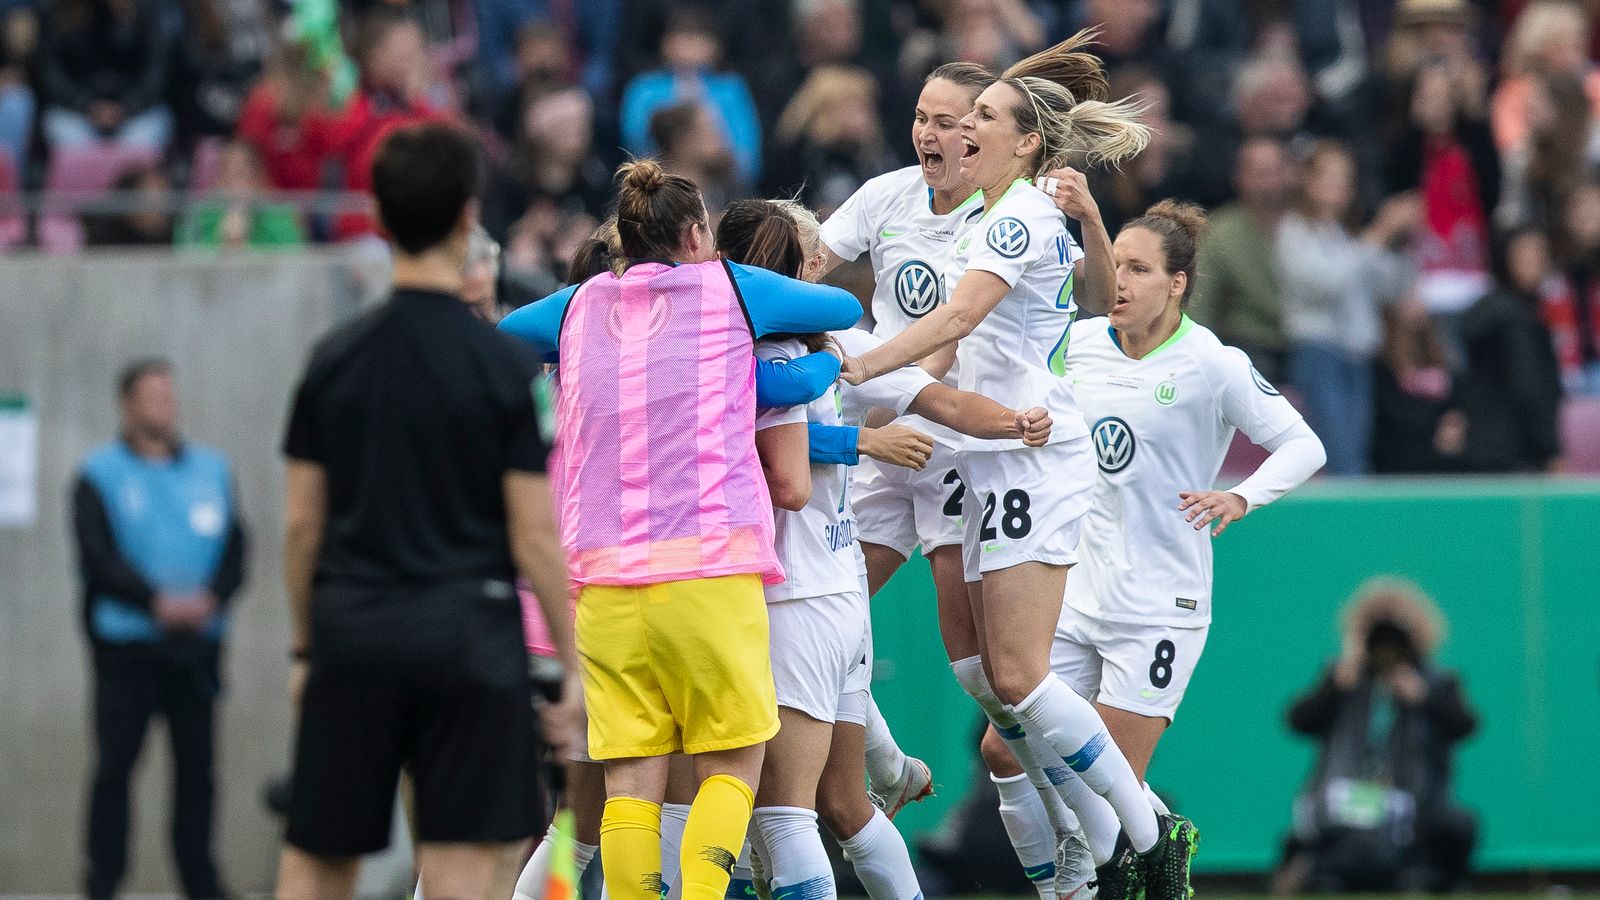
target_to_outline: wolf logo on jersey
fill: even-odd
[[[1027,249],[1029,242],[1029,233],[1025,225],[1018,218],[1007,217],[997,220],[989,229],[986,236],[986,242],[995,252],[1008,259],[1014,259],[1022,255]]]
[[[1111,415],[1100,419],[1095,423],[1091,431],[1094,449],[1097,455],[1099,467],[1108,474],[1114,474],[1123,470],[1132,462],[1136,447],[1136,442],[1132,430],[1123,419]]]
[[[895,295],[900,308],[909,318],[918,319],[924,316],[936,306],[941,296],[941,290],[936,273],[929,264],[921,260],[914,259],[901,264],[895,276]]]
[[[1251,376],[1255,384],[1262,392],[1271,396],[1280,396],[1280,392],[1251,364],[1250,370]]]

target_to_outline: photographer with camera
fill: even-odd
[[[1466,877],[1477,830],[1475,815],[1451,803],[1452,754],[1455,744],[1472,734],[1478,724],[1454,673],[1435,666],[1431,659],[1446,631],[1438,606],[1412,582],[1395,578],[1377,578],[1364,583],[1344,613],[1342,654],[1327,668],[1313,689],[1292,704],[1287,715],[1291,729],[1320,741],[1319,755],[1310,781],[1295,802],[1293,831],[1273,887],[1280,894],[1313,891],[1447,891],[1459,887]]]

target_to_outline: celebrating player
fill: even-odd
[[[1193,322],[1184,312],[1195,285],[1197,241],[1206,223],[1198,207],[1164,201],[1123,227],[1114,244],[1117,296],[1107,322],[1092,320],[1073,325],[1068,369],[1098,462],[1093,501],[1086,519],[1079,565],[1067,585],[1052,655],[1054,672],[1082,696],[1093,698],[1114,739],[1141,780],[1162,733],[1169,725],[1202,652],[1211,618],[1212,535],[1303,483],[1325,463],[1323,445],[1291,405],[1252,366],[1243,351],[1222,345],[1210,330]],[[1230,491],[1210,491],[1237,428],[1272,453],[1253,474]],[[997,737],[985,736],[984,756],[997,774],[1017,771]]]
[[[772,332],[805,332],[850,326],[860,314],[859,304],[844,292],[714,260],[704,202],[694,184],[645,159],[621,168],[617,228],[628,266],[621,274],[605,273],[510,316],[502,325],[561,355],[562,386],[558,402],[561,528],[579,595],[578,630],[589,716],[589,753],[606,762],[607,797],[601,828],[602,857],[610,893],[621,900],[655,900],[660,890],[660,813],[669,753],[691,754],[700,785],[685,826],[681,858],[682,896],[689,900],[720,900],[749,820],[766,740],[778,731],[762,584],[783,578],[772,548],[772,506],[754,449],[753,338]]]
[[[963,441],[956,466],[965,490],[963,554],[980,654],[953,663],[958,680],[978,701],[1025,769],[1056,770],[1059,758],[1114,809],[1130,846],[1095,856],[1099,889],[1106,900],[1123,900],[1144,887],[1153,900],[1185,898],[1193,828],[1178,817],[1160,823],[1137,778],[1092,707],[1051,674],[1047,633],[1059,617],[1061,596],[1093,487],[1091,450],[1065,372],[1068,329],[1077,310],[1071,281],[1080,252],[1051,201],[1029,183],[1077,150],[1093,162],[1117,162],[1140,151],[1149,132],[1135,121],[1136,106],[1077,98],[1092,83],[1103,96],[1104,82],[1097,60],[1079,51],[1084,35],[1016,63],[982,94],[962,123],[962,173],[984,191],[985,213],[957,237],[945,274],[950,299],[879,349],[845,361],[845,379],[855,384],[958,343],[959,384],[1007,405],[1040,396],[1060,425],[1045,448],[1023,449],[1015,442]],[[1110,249],[1091,239],[1096,254]],[[1076,796],[1074,807],[1093,803]]]

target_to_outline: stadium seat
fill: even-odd
[[[0,149],[0,251],[10,250],[23,244],[27,237],[26,217],[21,204],[20,182],[16,164],[7,151]]]
[[[147,149],[108,143],[97,143],[78,147],[56,148],[51,152],[45,180],[45,205],[39,221],[39,243],[46,252],[66,254],[80,251],[85,243],[84,231],[79,211],[83,203],[107,192],[122,172],[132,165],[151,165],[157,161],[157,154]]]
[[[1569,471],[1578,474],[1600,475],[1600,397],[1588,396],[1572,396],[1563,402],[1561,410],[1561,443]]]

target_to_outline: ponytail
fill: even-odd
[[[716,249],[720,255],[732,262],[768,269],[790,277],[799,277],[806,260],[796,222],[789,214],[773,202],[759,199],[741,199],[731,203],[723,210],[716,236]]]
[[[624,163],[615,173],[619,183],[618,198],[617,231],[623,256],[630,259],[649,258],[671,259],[679,252],[684,228],[696,224],[706,224],[704,203],[699,188],[689,178],[666,173],[655,160],[641,159]]]
[[[1143,102],[1128,98],[1114,102],[1090,100],[1078,103],[1067,110],[1063,118],[1071,138],[1092,163],[1108,163],[1115,165],[1136,155],[1148,145],[1151,130],[1137,120],[1147,107]]]
[[[623,256],[617,231],[617,219],[612,217],[598,227],[580,243],[569,266],[568,277],[569,284],[578,284],[604,272],[615,270]]]
[[[1036,78],[1055,83],[1070,92],[1077,101],[1105,100],[1110,92],[1102,61],[1096,56],[1084,49],[1094,43],[1099,34],[1099,28],[1086,28],[1056,45],[1038,52],[1012,65],[1002,73],[1001,80]]]
[[[1117,164],[1137,154],[1149,143],[1150,129],[1137,121],[1147,106],[1130,98],[1108,103],[1109,88],[1101,60],[1085,50],[1099,33],[1095,29],[1085,29],[1059,44],[1028,57],[1006,69],[999,80],[1017,90],[1022,99],[1011,109],[1021,132],[1039,134],[1042,144],[1033,162],[1034,176],[1064,164],[1076,153],[1084,155],[1090,163]]]
[[[1168,274],[1185,273],[1186,281],[1184,293],[1180,299],[1180,305],[1187,307],[1197,282],[1197,267],[1198,245],[1208,225],[1205,209],[1197,205],[1166,199],[1148,208],[1143,215],[1123,225],[1123,230],[1138,228],[1152,232],[1161,239],[1164,269]]]

